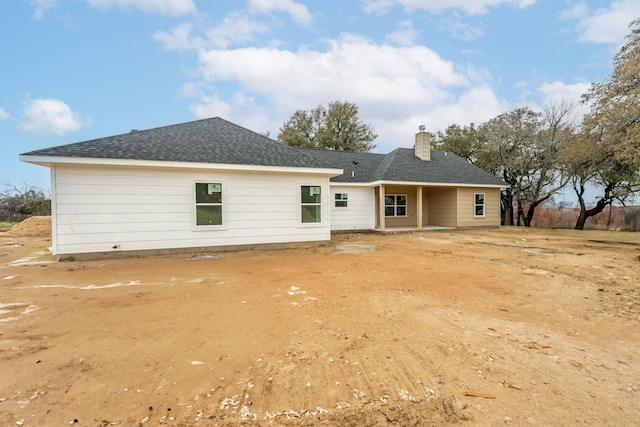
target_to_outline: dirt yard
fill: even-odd
[[[422,426],[427,425],[494,426],[640,425],[640,233],[510,228],[384,235],[362,234],[335,235],[330,246],[311,249],[258,251],[59,263],[49,252],[50,238],[31,236],[28,228],[0,234],[0,426],[113,426],[166,425],[171,426],[304,425]]]

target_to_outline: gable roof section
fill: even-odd
[[[431,183],[477,185],[507,186],[504,181],[452,153],[432,150],[430,161],[424,161],[417,157],[413,149],[399,148],[386,155],[382,154],[308,149],[300,149],[334,167],[344,169],[344,174],[331,178],[331,182],[342,183],[398,182],[417,183]]]
[[[366,183],[375,181],[377,176],[377,170],[388,155],[364,152],[354,152],[319,149],[306,149],[300,148],[300,150],[308,154],[333,167],[343,169],[343,174],[335,177],[330,180],[333,182],[358,183]]]
[[[424,161],[416,156],[413,149],[400,148],[387,155],[391,158],[388,163],[382,165],[378,171],[379,179],[385,181],[444,183],[495,185],[506,185],[504,181],[450,152],[431,150],[430,161]]]
[[[388,154],[370,153],[294,148],[220,118],[206,119],[161,127],[32,151],[21,155],[20,160],[44,164],[69,162],[69,159],[103,159],[107,161],[142,161],[214,164],[315,169],[331,169],[331,182],[365,184],[379,182],[392,182],[507,186],[503,181],[454,154],[433,150],[429,162],[416,157],[413,149],[399,148]]]
[[[81,142],[32,151],[21,155],[27,157],[81,158],[162,161],[173,162],[229,164],[283,167],[328,168],[329,166],[320,160],[294,148],[217,117],[167,126]]]

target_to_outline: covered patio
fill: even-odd
[[[494,225],[499,211],[499,188],[482,188],[474,186],[447,184],[418,184],[414,183],[398,184],[379,183],[375,188],[375,201],[376,216],[375,231],[380,232],[421,231],[438,231],[473,226],[485,226]]]

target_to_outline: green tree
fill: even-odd
[[[518,108],[500,115],[481,125],[480,130],[486,140],[484,149],[482,165],[486,169],[502,179],[512,187],[502,194],[503,217],[502,221],[503,225],[514,225],[514,215],[513,204],[517,204],[518,225],[520,225],[521,214],[524,209],[524,195],[528,184],[527,179],[535,165],[533,151],[540,128],[540,114],[526,108]]]
[[[575,228],[583,229],[587,219],[602,212],[606,206],[618,201],[623,204],[637,193],[640,182],[640,18],[630,23],[631,32],[627,37],[627,42],[614,57],[614,69],[611,77],[606,83],[593,83],[582,99],[591,109],[584,119],[580,131],[574,134],[564,147],[559,159],[570,177],[580,206],[580,212]],[[588,208],[584,199],[585,189],[589,183],[600,190],[594,207]]]
[[[574,228],[583,230],[587,219],[601,213],[606,207],[617,201],[624,205],[626,201],[638,192],[638,166],[626,161],[620,161],[615,149],[620,147],[603,144],[598,135],[588,132],[583,128],[580,132],[573,134],[569,137],[565,138],[565,142],[558,156],[558,161],[564,169],[566,175],[570,181],[578,200],[580,211]],[[589,207],[585,199],[586,190],[588,185],[596,187],[599,192],[594,206]]]
[[[599,142],[612,147],[615,155],[618,160],[625,163],[640,165],[640,19],[636,19],[630,23],[631,32],[627,36],[627,42],[614,57],[614,69],[610,80],[605,83],[594,83],[583,99],[590,105],[590,113],[585,117],[584,126],[587,131],[596,133],[599,138]]]
[[[530,226],[536,207],[556,194],[567,182],[554,161],[563,135],[562,129],[568,126],[568,116],[573,106],[565,102],[546,105],[542,113],[535,112],[528,108],[517,108],[494,118],[477,128],[472,124],[468,126],[450,125],[444,133],[438,132],[434,139],[436,147],[441,150],[451,151],[483,169],[502,179],[511,186],[501,193],[502,225],[521,225]]]
[[[557,157],[565,139],[576,128],[571,113],[576,106],[568,101],[560,101],[544,105],[541,117],[541,128],[535,140],[535,144],[530,152],[533,156],[532,163],[533,167],[530,174],[526,179],[528,184],[523,193],[523,201],[527,206],[526,217],[523,212],[519,211],[525,225],[530,226],[534,216],[535,209],[558,193],[568,184],[569,180],[563,172],[562,166],[557,162]]]
[[[536,207],[556,194],[565,186],[567,182],[556,162],[556,157],[562,142],[565,129],[571,126],[567,119],[573,106],[565,102],[545,106],[542,112],[537,112],[525,107],[512,110],[484,123],[480,128],[480,141],[484,141],[484,145],[477,152],[476,165],[495,174],[512,186],[502,193],[503,217],[503,225],[513,225],[513,206],[515,204],[516,224],[530,227]]]
[[[278,140],[288,145],[296,147],[328,149],[340,151],[352,151],[367,152],[376,147],[372,142],[377,136],[370,125],[362,122],[360,118],[357,105],[352,103],[336,101],[329,104],[327,109],[322,104],[310,110],[297,110],[283,125],[278,136]]]
[[[472,122],[470,125],[460,126],[456,124],[452,124],[446,128],[444,133],[439,131],[434,135],[433,140],[434,147],[441,151],[449,151],[467,160],[472,164],[476,164],[478,160],[478,156],[483,150],[485,143],[483,136],[478,130]]]

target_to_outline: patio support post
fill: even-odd
[[[379,188],[379,209],[378,213],[379,217],[379,230],[382,232],[386,231],[385,230],[385,188],[384,184],[381,184]]]
[[[423,223],[423,212],[422,187],[417,187],[417,195],[416,200],[417,198],[416,217],[417,215],[416,222],[416,226],[418,230],[422,229]]]

